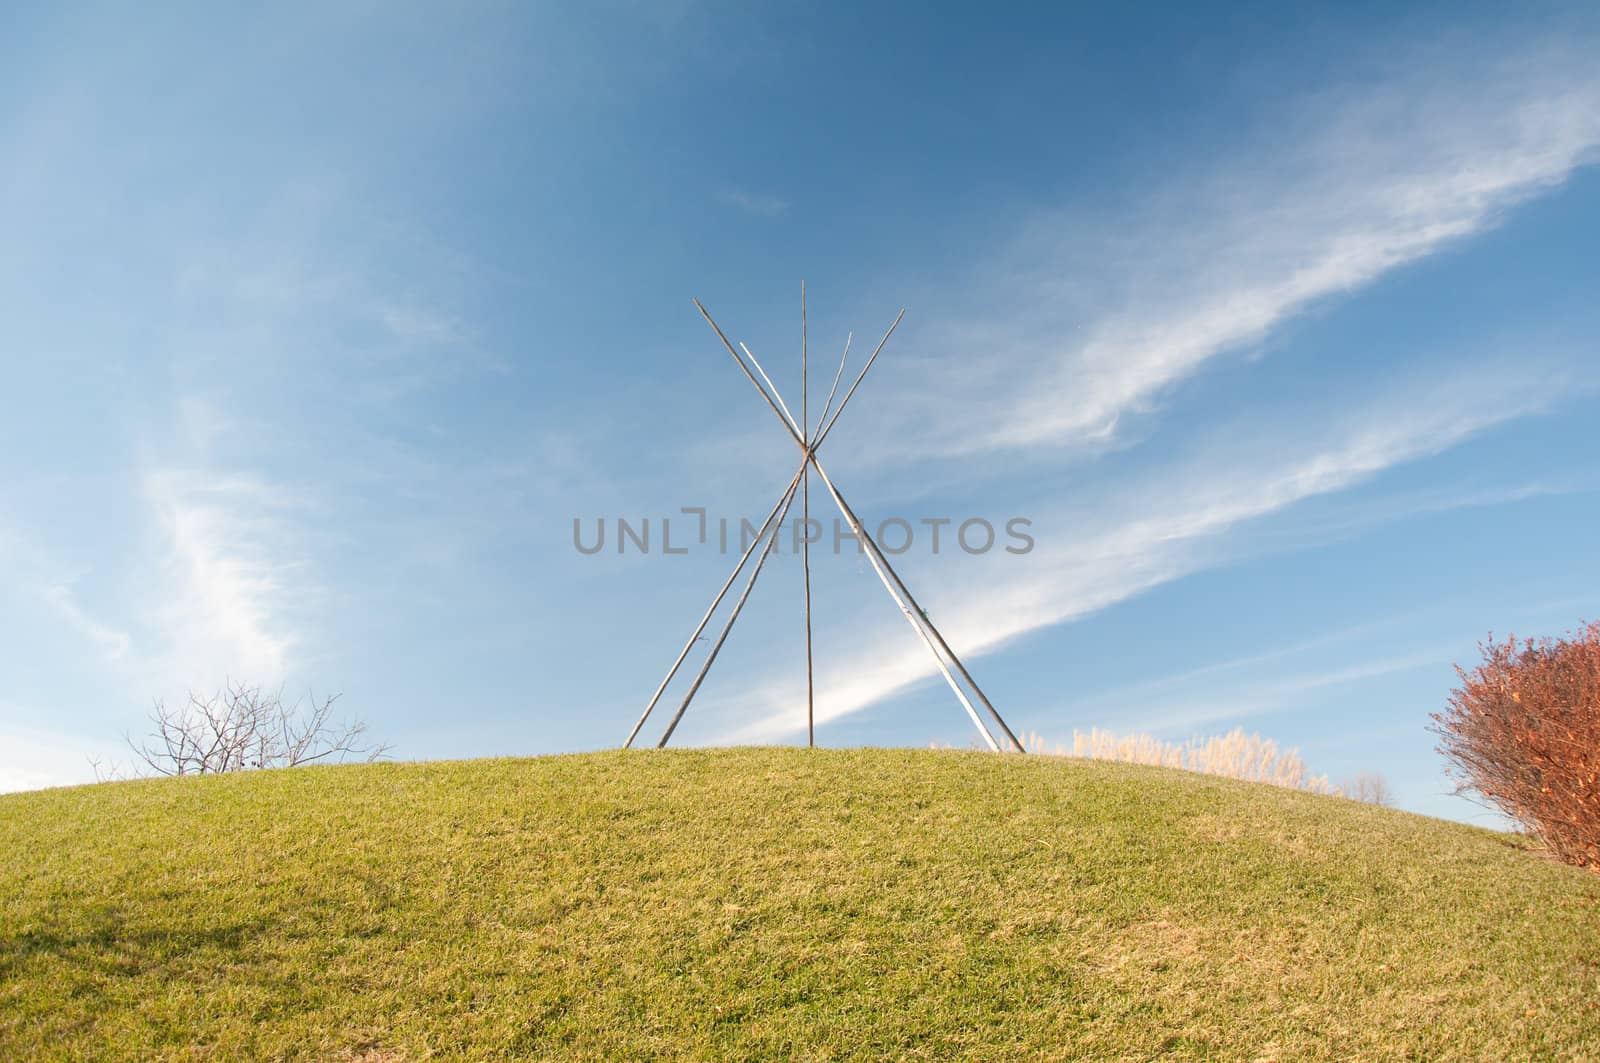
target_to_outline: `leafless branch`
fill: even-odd
[[[140,741],[126,740],[142,766],[159,775],[205,774],[297,765],[360,756],[370,762],[386,755],[389,745],[364,743],[367,727],[362,721],[337,722],[332,713],[339,694],[319,700],[313,695],[286,703],[282,689],[265,693],[260,686],[230,682],[222,689],[206,697],[191,691],[184,705],[173,709],[157,700],[150,711],[151,733]]]

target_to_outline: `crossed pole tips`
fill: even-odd
[[[806,533],[801,535],[807,686],[807,745],[814,745],[814,693],[809,545],[809,479],[813,469],[861,545],[877,577],[934,658],[947,683],[990,749],[999,752],[1000,746],[973,704],[974,696],[1003,734],[1010,748],[1021,754],[1023,746],[921,607],[820,463],[817,453],[904,316],[902,308],[836,407],[832,406],[849,356],[853,333],[849,337],[821,414],[813,429],[809,416],[808,360],[805,285],[801,283],[802,366],[802,415],[798,422],[754,354],[742,343],[735,347],[698,299],[693,301],[748,381],[754,386],[800,450],[800,464],[666,674],[628,736],[623,748],[631,745],[759,546],[760,552],[733,607],[656,746],[666,746],[718,656],[755,585],[797,494],[801,500]]]

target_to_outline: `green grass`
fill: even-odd
[[[0,1059],[726,1058],[1071,1059],[1600,1059],[1600,878],[1524,851],[1511,836],[1329,798],[1132,765],[957,752],[754,749],[335,767],[97,785],[0,797]]]

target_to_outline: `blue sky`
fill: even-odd
[[[799,279],[808,281],[813,401],[819,405],[848,329],[857,365],[902,305],[907,316],[822,453],[829,472],[864,517],[1030,519],[1038,547],[1026,556],[911,550],[899,567],[1014,728],[1057,741],[1094,725],[1181,738],[1244,726],[1296,747],[1318,773],[1383,772],[1405,808],[1470,819],[1482,813],[1450,795],[1425,724],[1487,632],[1557,633],[1596,613],[1600,285],[1600,20],[1580,6],[1511,19],[1491,7],[1300,6],[1013,14],[913,5],[747,11],[699,5],[318,5],[248,13],[43,5],[13,12],[0,49],[0,640],[0,787],[82,782],[150,706],[231,678],[334,693],[404,758],[531,754],[617,745],[732,563],[716,552],[579,555],[572,519],[656,518],[690,507],[760,518],[794,470],[793,448],[692,307],[698,295],[799,404]],[[965,744],[970,725],[863,560],[814,557],[820,740],[830,744]],[[804,741],[797,560],[775,557],[676,741]]]

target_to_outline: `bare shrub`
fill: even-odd
[[[103,756],[91,755],[86,758],[93,772],[96,782],[104,782],[119,781],[133,777],[134,773],[131,767],[120,762]]]
[[[1563,639],[1487,641],[1479,646],[1483,662],[1471,672],[1456,668],[1461,685],[1452,692],[1446,710],[1431,717],[1459,793],[1475,793],[1520,823],[1563,860],[1581,866],[1600,867],[1600,623],[1592,623]]]
[[[156,774],[172,776],[291,766],[358,756],[370,762],[387,754],[388,745],[365,743],[366,725],[359,721],[337,723],[331,714],[338,694],[319,701],[313,696],[287,704],[280,692],[265,692],[258,686],[231,683],[209,697],[190,692],[186,703],[173,709],[158,700],[149,715],[154,730],[139,742],[126,738],[138,761]]]
[[[1347,798],[1382,806],[1392,805],[1393,795],[1385,777],[1378,772],[1364,771],[1341,784],[1339,788]]]

